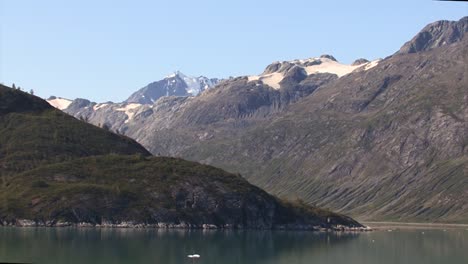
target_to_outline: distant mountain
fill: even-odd
[[[237,118],[241,116],[260,115],[268,115],[281,111],[290,104],[311,93],[321,86],[336,78],[343,76],[354,71],[365,71],[377,65],[379,60],[371,62],[361,59],[350,65],[341,64],[330,55],[323,55],[319,57],[292,61],[276,62],[268,66],[262,74],[258,75],[233,78],[221,81],[214,79],[210,81],[202,77],[196,79],[201,83],[208,83],[202,91],[217,83],[215,91],[206,91],[206,95],[190,98],[186,92],[187,88],[188,77],[179,72],[169,76],[165,79],[154,83],[136,92],[127,101],[120,103],[95,103],[85,99],[77,99],[72,102],[59,98],[48,101],[53,105],[78,118],[84,119],[98,126],[106,125],[114,131],[127,134],[145,144],[152,135],[142,132],[167,127],[172,121],[166,114],[172,115],[176,109],[180,109],[179,104],[197,105],[198,101],[210,98],[211,105],[201,110],[186,113],[192,116],[193,120],[205,120],[209,122],[214,117],[224,119],[231,117]],[[167,84],[172,85],[171,91],[180,91],[180,93],[174,92],[177,96],[164,96],[153,102],[150,95],[151,91],[160,92],[168,88]],[[188,91],[195,91],[204,85],[195,84],[195,88]],[[152,121],[152,118],[160,118],[163,123]],[[140,131],[144,137],[139,137]],[[150,149],[154,148],[149,142]]]
[[[239,175],[234,175],[213,167],[173,158],[152,157],[142,146],[127,137],[115,134],[78,120],[52,107],[45,101],[16,89],[0,86],[0,225],[39,226],[90,225],[132,227],[184,228],[216,228],[307,229],[351,227],[363,227],[351,218],[297,202],[293,203],[280,200],[253,186]]]
[[[168,76],[162,80],[151,83],[132,94],[124,103],[152,104],[160,98],[166,96],[195,96],[204,91],[215,86],[220,81],[217,79],[210,79],[204,76],[196,77],[191,77],[177,71],[173,74]]]
[[[111,128],[113,131],[122,132],[126,131],[126,124],[130,122],[134,116],[142,113],[147,114],[158,100],[165,97],[175,96],[180,97],[189,97],[196,96],[218,84],[221,80],[214,78],[208,78],[203,76],[197,77],[191,77],[184,74],[177,70],[176,72],[159,81],[151,83],[135,92],[126,100],[120,103],[107,102],[103,103],[97,103],[86,99],[80,98],[72,100],[54,96],[48,97],[47,102],[56,108],[95,125],[100,127],[105,126]]]

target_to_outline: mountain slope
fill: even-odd
[[[256,228],[267,229],[274,228],[311,229],[315,227],[326,226],[329,220],[333,225],[340,224],[359,227],[360,225],[352,219],[323,210],[298,204],[294,205],[279,201],[262,190],[251,185],[241,177],[227,173],[219,169],[178,159],[112,155],[84,158],[43,167],[23,173],[8,183],[8,189],[0,194],[0,200],[8,201],[6,207],[0,207],[0,214],[5,222],[13,222],[17,219],[33,219],[35,224],[42,225],[54,224],[58,222],[85,223],[107,225],[116,225],[169,227],[188,228]]]
[[[466,35],[462,40],[423,52],[396,55],[380,62],[376,67],[364,72],[355,72],[332,82],[290,107],[284,114],[267,122],[262,122],[232,138],[217,139],[196,144],[178,155],[182,157],[216,165],[231,171],[237,171],[249,176],[250,181],[280,196],[304,198],[308,202],[357,216],[363,219],[382,220],[468,222],[468,172],[467,154],[468,134],[468,75],[468,39]]]
[[[113,130],[131,137],[148,147],[153,153],[161,155],[177,156],[179,151],[192,145],[198,141],[216,137],[230,136],[235,130],[244,128],[256,123],[260,120],[267,119],[287,109],[289,105],[294,103],[328,83],[352,71],[365,71],[377,65],[378,61],[370,62],[366,60],[360,60],[352,65],[339,64],[331,55],[324,55],[318,58],[285,62],[277,62],[268,66],[262,74],[255,76],[249,76],[233,78],[222,81],[215,87],[196,97],[183,97],[175,96],[163,97],[152,104],[121,103],[117,104],[97,104],[81,99],[76,100],[64,111],[96,125],[101,125],[105,124]]]
[[[132,139],[111,133],[80,121],[52,107],[47,102],[29,94],[0,85],[0,174],[4,176],[40,165],[53,162],[64,161],[79,157],[112,153],[121,154],[134,154],[151,155],[148,151]]]
[[[214,88],[196,97],[165,97],[137,111],[128,122],[112,122],[110,116],[102,115],[99,120],[110,121],[112,128],[134,138],[155,154],[175,156],[210,164],[245,175],[249,181],[280,196],[305,199],[308,203],[327,207],[368,220],[468,222],[467,194],[467,148],[468,62],[467,39],[468,17],[455,21],[438,21],[427,26],[395,54],[383,60],[370,62],[361,58],[351,65],[339,64],[332,56],[326,55],[319,58],[272,63],[260,75],[234,78],[223,81]]]
[[[276,228],[299,229],[336,228],[339,224],[348,227],[362,227],[359,223],[348,217],[299,203],[294,204],[280,200],[253,186],[239,175],[231,174],[216,168],[180,159],[153,157],[140,145],[127,137],[114,134],[76,119],[53,108],[45,101],[20,91],[0,86],[0,225],[38,226],[57,226],[83,223],[87,225],[178,228],[252,228],[269,229]]]
[[[465,29],[468,20],[464,18],[457,22],[429,24],[422,32],[434,32],[415,52],[400,52],[384,60],[370,64],[362,60],[370,66],[358,67],[346,75],[324,73],[304,74],[304,67],[317,67],[316,59],[270,65],[258,79],[243,77],[228,80],[200,96],[188,99],[168,98],[157,102],[152,109],[126,126],[126,134],[136,139],[156,154],[177,156],[210,164],[245,175],[252,183],[283,197],[304,199],[311,204],[324,206],[368,220],[465,222],[468,218],[467,197],[467,125],[468,86],[467,73],[468,57],[466,31],[459,30],[453,41],[442,41],[456,29]],[[342,70],[328,55],[321,62]],[[261,79],[272,74],[282,74],[272,83]]]
[[[147,115],[153,106],[159,99],[167,97],[190,97],[195,96],[213,87],[221,81],[215,78],[208,78],[203,76],[197,77],[188,76],[178,71],[161,80],[151,83],[135,92],[125,101],[118,103],[109,102],[97,103],[81,98],[71,100],[53,96],[47,99],[49,104],[71,115],[100,127],[107,127],[113,131],[124,134],[127,129],[127,123],[131,122],[134,117],[140,114]]]

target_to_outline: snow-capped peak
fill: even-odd
[[[217,79],[212,79],[202,76],[194,77],[186,75],[179,71],[175,71],[175,72],[167,76],[162,80],[151,83],[131,95],[125,102],[127,103],[131,103],[152,104],[160,98],[166,96],[196,96],[203,91],[213,87],[220,81]]]
[[[178,77],[179,78],[183,80],[187,86],[186,92],[192,96],[196,96],[201,92],[212,87],[218,83],[218,81],[213,79],[209,79],[209,78],[203,76],[195,77],[186,75],[183,73],[179,71],[175,71],[174,73],[167,76],[166,79],[170,79]]]

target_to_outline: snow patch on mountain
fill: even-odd
[[[123,107],[115,109],[116,111],[125,112],[128,118],[127,119],[125,122],[126,123],[131,120],[138,109],[138,108],[142,106],[142,104],[135,103],[132,103],[128,104],[123,106]]]
[[[259,76],[248,76],[248,80],[251,81],[259,80],[271,87],[275,89],[279,89],[280,88],[280,84],[279,84],[284,78],[284,73],[280,72],[274,72],[276,73],[272,73]]]
[[[302,59],[280,62],[276,62],[268,66],[264,73],[257,75],[248,76],[248,81],[254,81],[259,80],[275,89],[280,89],[280,83],[284,78],[287,71],[293,67],[296,66],[303,68],[307,73],[307,75],[322,73],[329,73],[337,75],[339,77],[346,75],[360,68],[365,67],[362,69],[367,70],[376,66],[380,60],[376,60],[371,62],[366,62],[361,64],[349,65],[340,63],[331,57],[323,56],[318,58]]]
[[[109,106],[109,105],[108,103],[104,103],[102,104],[97,104],[93,106],[93,110],[96,111],[102,108]]]
[[[72,102],[73,101],[68,99],[57,97],[52,98],[54,99],[48,99],[47,102],[52,106],[60,110],[64,110],[64,109],[68,108],[68,107]]]
[[[378,65],[378,63],[383,59],[379,59],[372,61],[369,63],[368,63],[364,66],[364,70],[368,70]]]
[[[330,73],[335,74],[339,77],[341,77],[345,75],[350,73],[356,69],[362,66],[363,65],[355,65],[355,66],[343,64],[339,63],[339,62],[324,58],[320,58],[321,63],[319,64],[304,67],[308,75],[320,73]]]

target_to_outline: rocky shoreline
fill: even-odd
[[[277,225],[270,228],[259,228],[245,227],[241,225],[222,225],[222,226],[211,224],[171,223],[156,223],[152,224],[129,221],[116,222],[104,221],[101,224],[84,222],[77,223],[60,221],[37,221],[26,219],[20,219],[13,221],[0,221],[0,226],[19,227],[65,227],[88,228],[122,228],[145,229],[191,229],[214,230],[292,230],[312,231],[329,232],[333,231],[340,232],[363,232],[374,231],[370,226],[348,226],[340,225],[318,226],[302,224]]]

